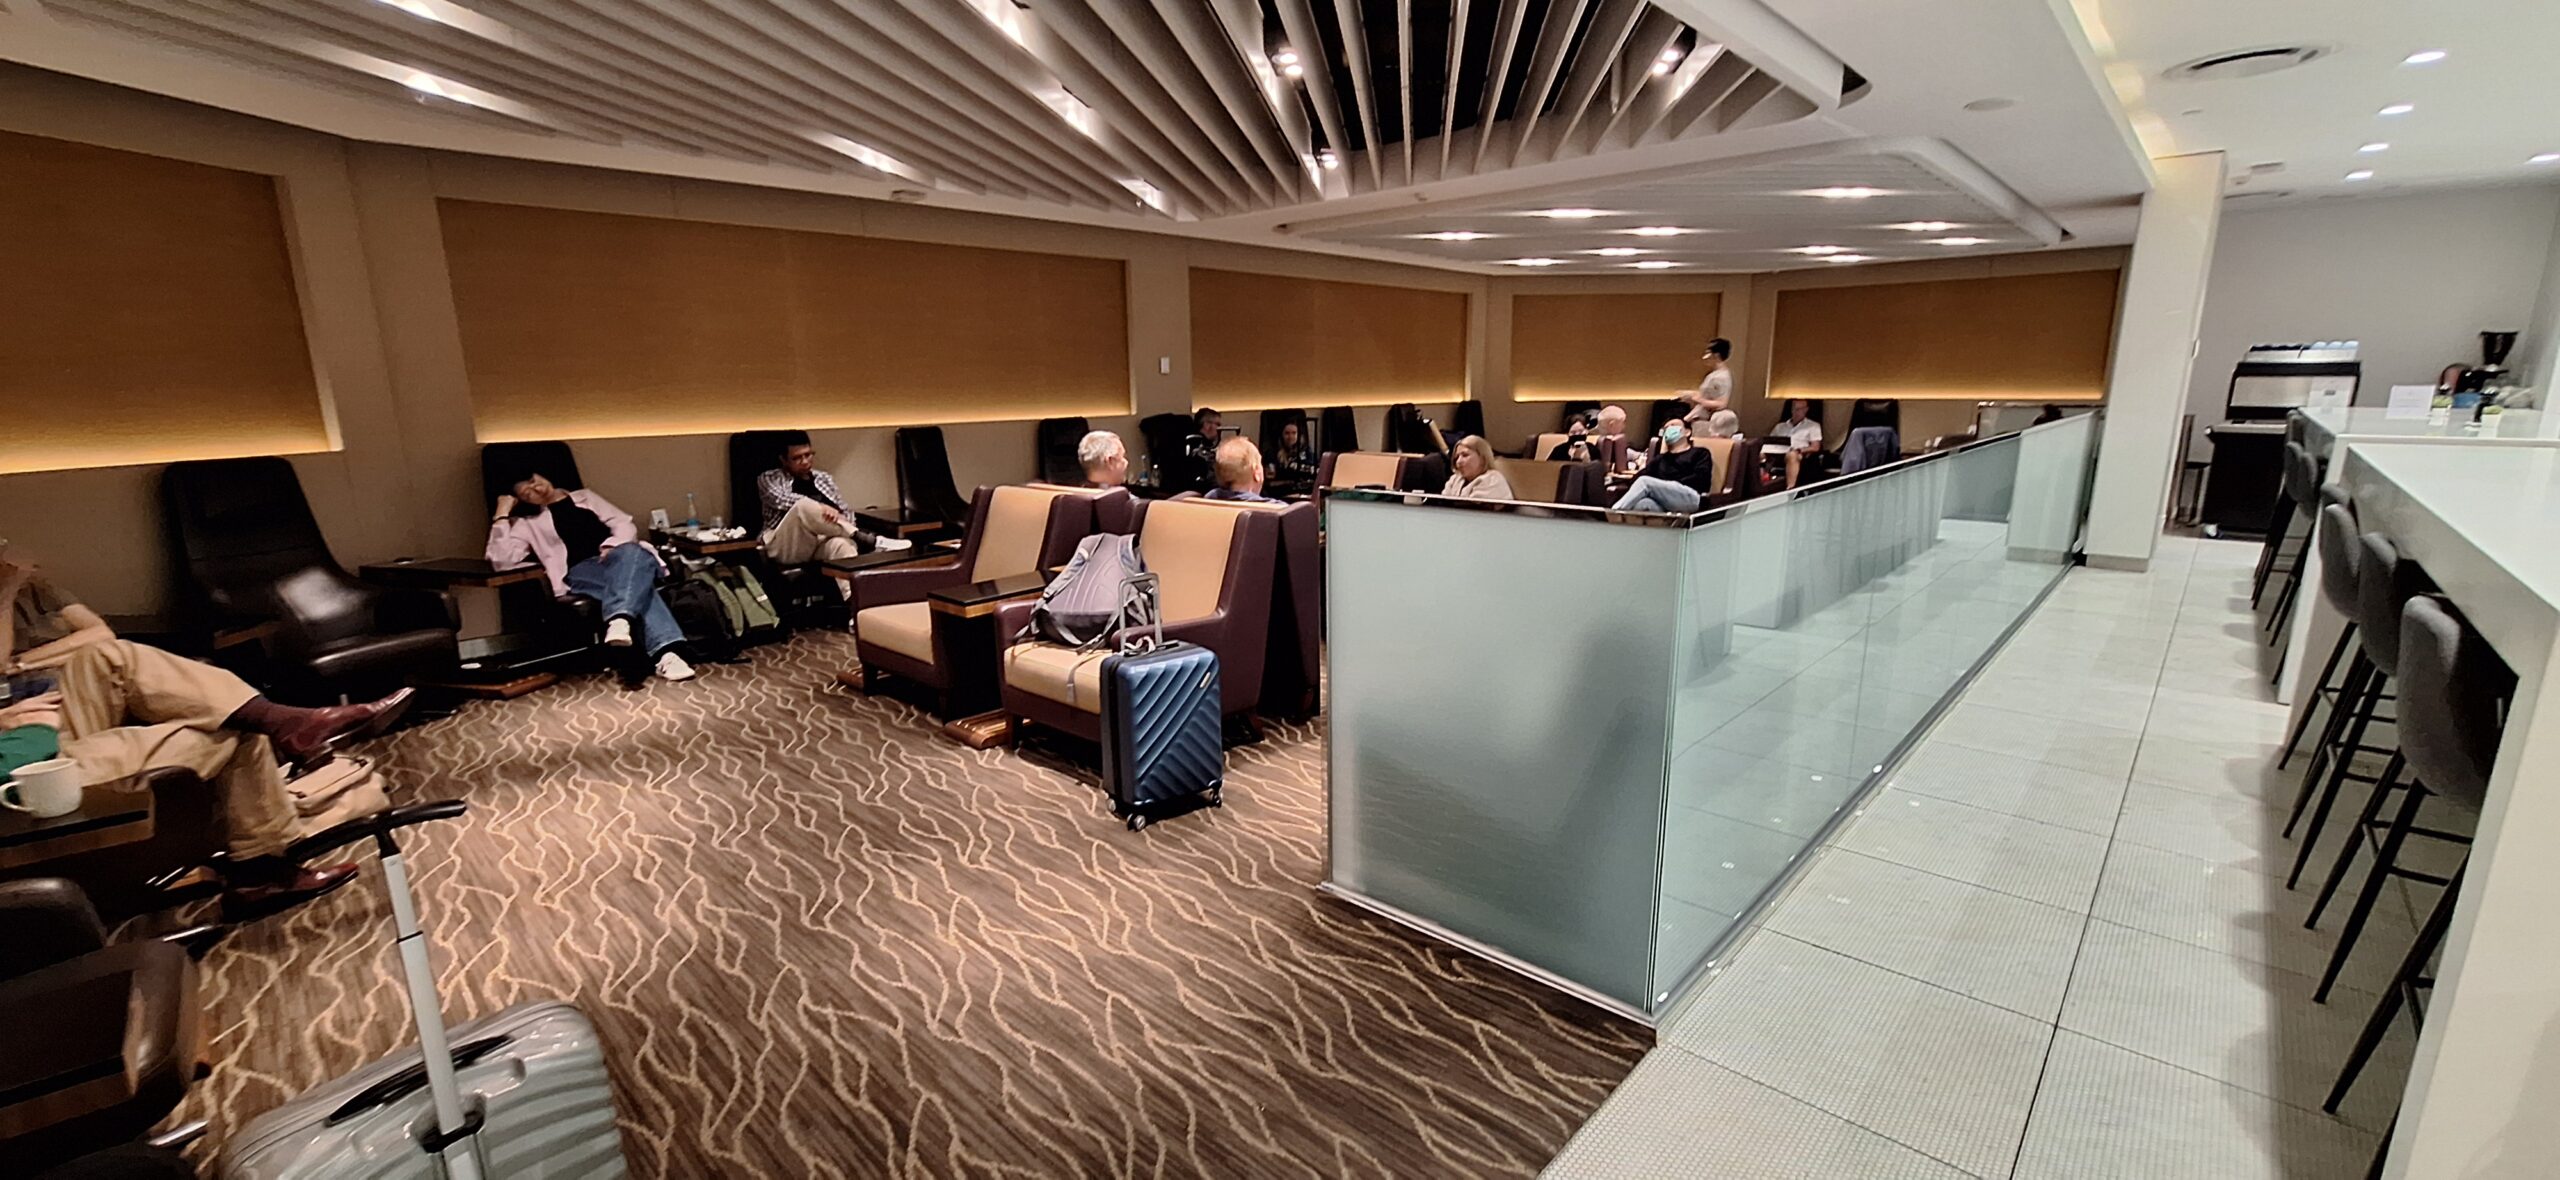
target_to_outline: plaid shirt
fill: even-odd
[[[802,496],[795,490],[793,477],[784,469],[774,468],[758,476],[757,485],[763,516],[762,531],[769,534]],[[810,477],[821,501],[841,511],[845,508],[842,497],[830,473],[822,469],[813,469]]]

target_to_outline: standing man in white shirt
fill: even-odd
[[[1701,357],[1706,367],[1705,375],[1697,388],[1682,394],[1682,399],[1690,404],[1684,415],[1693,436],[1728,437],[1735,429],[1720,435],[1709,430],[1719,414],[1729,409],[1732,392],[1732,377],[1729,367],[1731,343],[1723,338],[1714,338],[1707,343]]]

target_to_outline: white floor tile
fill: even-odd
[[[2153,690],[2146,686],[2094,682],[2053,669],[2051,674],[2024,674],[2004,669],[1984,676],[1966,689],[1964,703],[2054,719],[2140,731],[2152,706]]]
[[[2362,1176],[2376,1137],[2314,1112],[2291,1107],[2225,1083],[2066,1031],[2058,1034],[2043,1076],[2015,1175],[2020,1180],[2162,1180],[2191,1177],[2218,1180],[2305,1180]]]
[[[2103,836],[2113,833],[2125,788],[2125,779],[1931,740],[1922,744],[1892,773],[1891,784],[1901,789]]]
[[[2314,880],[2295,890],[2285,890],[2281,877],[2218,864],[2121,841],[2111,850],[2092,915],[2104,920],[2315,978],[2324,970],[2344,917],[2326,920],[2322,931],[2303,927],[2318,890]],[[2377,904],[2358,949],[2342,970],[2341,983],[2375,992],[2386,986],[2399,959],[2390,948],[2406,948],[2415,938],[2415,923],[2404,906]]]
[[[2242,700],[2165,688],[2155,695],[2145,735],[2182,740],[2264,745],[2269,751],[2267,761],[2274,761],[2274,749],[2282,743],[2288,722],[2288,709],[2271,701]]]
[[[2264,745],[2145,736],[2131,770],[2133,781],[2167,786],[2209,796],[2244,796],[2289,808],[2310,755],[2299,754],[2281,771],[2275,765],[2280,748],[2271,753]]]
[[[2014,1157],[2052,1029],[2048,1024],[1764,930],[1709,987],[1704,1002],[1663,1032],[1665,1041],[1978,1176],[2004,1175]]]
[[[1965,1174],[1863,1128],[1687,1052],[1662,1047],[1649,1053],[1543,1173],[1550,1180],[1658,1180],[1665,1177],[1715,1177],[1727,1180],[1834,1180],[1845,1176],[1885,1180],[1964,1180]]]
[[[2316,979],[2105,922],[2091,924],[2063,1009],[2062,1027],[2311,1112],[2319,1109],[2377,997],[2341,986],[2326,1005],[2310,1002]],[[2405,1020],[2395,1025],[2342,1108],[2341,1117],[2355,1126],[2379,1132],[2396,1108],[2414,1039]]]
[[[2085,921],[2080,915],[1836,848],[1811,869],[1767,921],[1770,930],[2042,1020],[2057,1016]]]
[[[2139,730],[2064,721],[1962,701],[1945,712],[1930,735],[1930,739],[2111,776],[2129,775],[2140,738]]]
[[[2281,833],[2287,814],[2276,802],[2240,795],[2212,796],[2135,781],[2128,789],[2116,836],[2117,840],[2182,854],[2203,861],[2284,878],[2299,849]],[[2306,868],[2306,880],[2316,882],[2345,833],[2353,827],[2353,811],[2342,817],[2333,812],[2310,863],[2322,868]],[[2360,795],[2350,804],[2342,800],[2341,808],[2362,806]]]
[[[1834,842],[1837,847],[2068,910],[2085,913],[2093,896],[2107,844],[2104,837],[1890,788],[1877,793]]]

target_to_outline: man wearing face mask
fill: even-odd
[[[1715,484],[1715,465],[1712,453],[1694,444],[1685,422],[1676,418],[1662,426],[1660,442],[1629,490],[1613,505],[1614,510],[1663,513],[1688,513],[1697,511]]]

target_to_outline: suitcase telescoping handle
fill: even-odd
[[[398,950],[422,1054],[421,1064],[436,1118],[436,1128],[421,1139],[423,1148],[440,1158],[448,1180],[481,1180],[484,1174],[475,1139],[484,1115],[479,1111],[464,1112],[456,1072],[456,1063],[443,1018],[427,946],[396,832],[421,823],[459,817],[468,809],[461,800],[448,800],[397,808],[342,824],[323,837],[347,828],[353,837],[372,836],[379,855],[392,908]]]
[[[1123,581],[1121,598],[1114,627],[1119,636],[1119,650],[1125,655],[1151,651],[1163,646],[1163,628],[1160,605],[1160,577],[1155,572],[1149,571],[1128,576]],[[1133,630],[1142,625],[1150,628],[1143,637],[1133,637]]]

